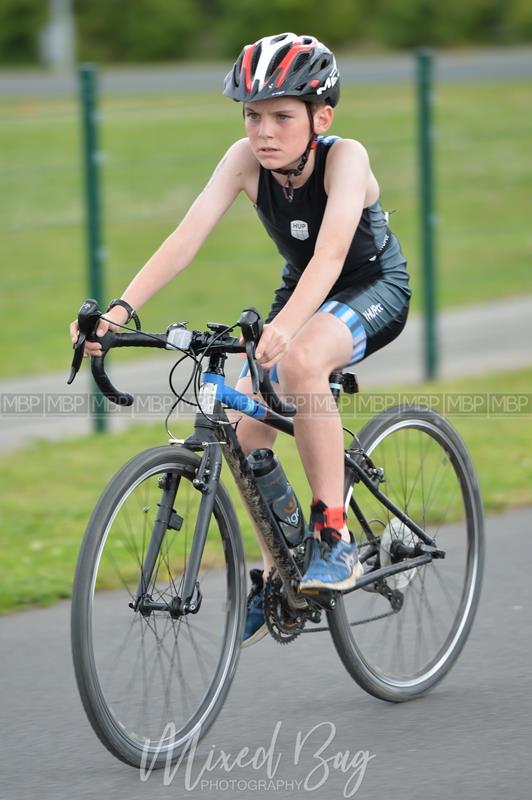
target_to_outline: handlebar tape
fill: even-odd
[[[268,406],[275,412],[286,417],[292,417],[296,415],[297,411],[297,407],[291,403],[284,400],[278,396],[274,388],[268,371],[259,366],[259,384],[261,393]]]
[[[122,392],[116,389],[111,382],[104,369],[104,356],[91,357],[91,370],[95,381],[104,396],[110,401],[120,406],[131,406],[134,402],[134,398],[131,394]]]

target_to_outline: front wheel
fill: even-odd
[[[470,630],[479,600],[484,555],[483,511],[475,470],[459,435],[446,419],[423,406],[400,406],[382,412],[363,427],[358,440],[375,465],[383,469],[384,480],[380,485],[382,492],[423,529],[446,551],[446,557],[388,578],[380,587],[383,592],[361,589],[339,596],[335,611],[329,614],[330,629],[337,650],[347,670],[363,689],[381,699],[396,702],[412,699],[424,693],[444,677],[462,650]],[[361,484],[353,482],[354,474],[346,471],[346,505],[349,527],[358,536],[360,525],[355,516],[356,500],[378,542],[377,566],[385,566],[394,560],[393,541],[398,540],[412,548],[417,538]],[[359,542],[363,554],[365,541]]]
[[[238,524],[230,501],[223,487],[219,484],[198,577],[195,613],[173,614],[161,607],[178,608],[202,494],[192,484],[200,459],[186,449],[167,446],[148,450],[135,457],[116,474],[98,502],[86,531],[79,556],[73,587],[71,626],[73,660],[79,691],[87,715],[99,739],[118,758],[136,767],[157,768],[175,761],[191,741],[205,734],[221,709],[236,669],[243,632],[245,604],[244,556]],[[173,510],[161,542],[152,551],[154,565],[150,575],[143,575],[155,524],[169,502]],[[138,604],[139,586],[143,586],[143,596],[161,609],[154,610]]]

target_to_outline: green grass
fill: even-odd
[[[80,126],[75,103],[36,98],[0,101],[0,238],[3,269],[0,278],[0,305],[4,332],[1,345],[0,374],[5,376],[64,369],[71,353],[66,328],[86,294]],[[528,217],[532,177],[532,117],[529,112],[529,88],[525,81],[488,84],[438,85],[436,96],[436,151],[437,245],[440,304],[448,306],[532,293],[532,235]],[[103,168],[104,234],[107,252],[106,298],[119,294],[133,275],[177,223],[229,144],[243,134],[239,107],[215,95],[163,96],[108,98],[102,103],[101,143],[106,155]],[[254,304],[266,311],[280,271],[280,260],[247,201],[240,198],[206,244],[192,268],[143,310],[143,322],[152,329],[187,316],[196,326],[214,318],[235,319],[243,306]],[[367,145],[387,209],[398,209],[391,222],[410,260],[415,308],[420,304],[415,96],[410,85],[348,87],[343,93],[333,132],[358,138]]]
[[[75,439],[60,443],[37,442],[29,449],[0,457],[2,522],[0,533],[0,612],[35,604],[46,604],[70,595],[73,571],[82,535],[97,498],[115,471],[127,460],[144,448],[166,443],[164,428],[161,424],[140,426],[125,433]],[[480,397],[485,393],[505,393],[527,398],[527,415],[512,413],[493,417],[477,412],[451,418],[463,437],[477,467],[486,513],[491,514],[512,507],[532,504],[532,457],[529,434],[532,399],[532,377],[529,370],[507,374],[457,381],[438,382],[415,388],[416,396],[429,395],[429,405],[443,393],[465,393],[469,396]],[[310,496],[292,440],[285,436],[279,436],[276,450],[304,508],[308,507]],[[354,415],[352,404],[343,409],[345,425],[358,430],[367,416],[367,402],[377,403],[384,395],[388,405],[393,402],[392,392],[401,392],[401,386],[373,395],[363,394],[358,401],[359,412]],[[253,531],[225,468],[223,478],[237,509],[248,558],[257,558],[259,554]],[[189,423],[171,425],[175,435],[185,435],[190,429]]]

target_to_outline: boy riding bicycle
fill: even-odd
[[[390,231],[379,199],[380,191],[364,147],[357,141],[328,135],[339,96],[339,75],[333,53],[314,38],[287,33],[262,39],[245,47],[225,80],[224,94],[243,103],[246,137],[231,145],[209,181],[180,224],[134,278],[120,299],[110,304],[106,317],[114,323],[125,324],[134,312],[191,262],[202,244],[240,192],[246,194],[286,263],[256,354],[257,360],[270,371],[279,393],[298,398],[298,413],[294,420],[296,443],[313,496],[309,525],[324,545],[316,548],[300,584],[301,591],[318,587],[336,590],[352,588],[363,571],[353,535],[347,530],[343,501],[344,475],[344,445],[341,419],[334,404],[313,415],[313,398],[329,394],[329,373],[355,363],[392,341],[404,329],[410,297],[405,259],[395,236]],[[263,609],[263,583],[272,565],[271,556],[257,530],[265,571],[253,570],[243,645],[257,641],[267,633]],[[276,432],[246,416],[238,422],[237,435],[245,452],[272,446]],[[251,380],[245,367],[235,388],[252,395]],[[99,355],[99,343],[87,343],[86,354]],[[105,334],[110,324],[101,319],[97,335]],[[77,322],[71,324],[71,339],[77,340]]]

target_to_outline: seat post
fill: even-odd
[[[335,370],[329,374],[329,385],[334,398],[337,405],[339,400],[340,393],[343,385],[343,370]]]
[[[329,384],[336,403],[338,406],[338,400],[341,390],[348,394],[355,394],[359,392],[359,386],[356,374],[337,369],[330,373],[329,378]]]

